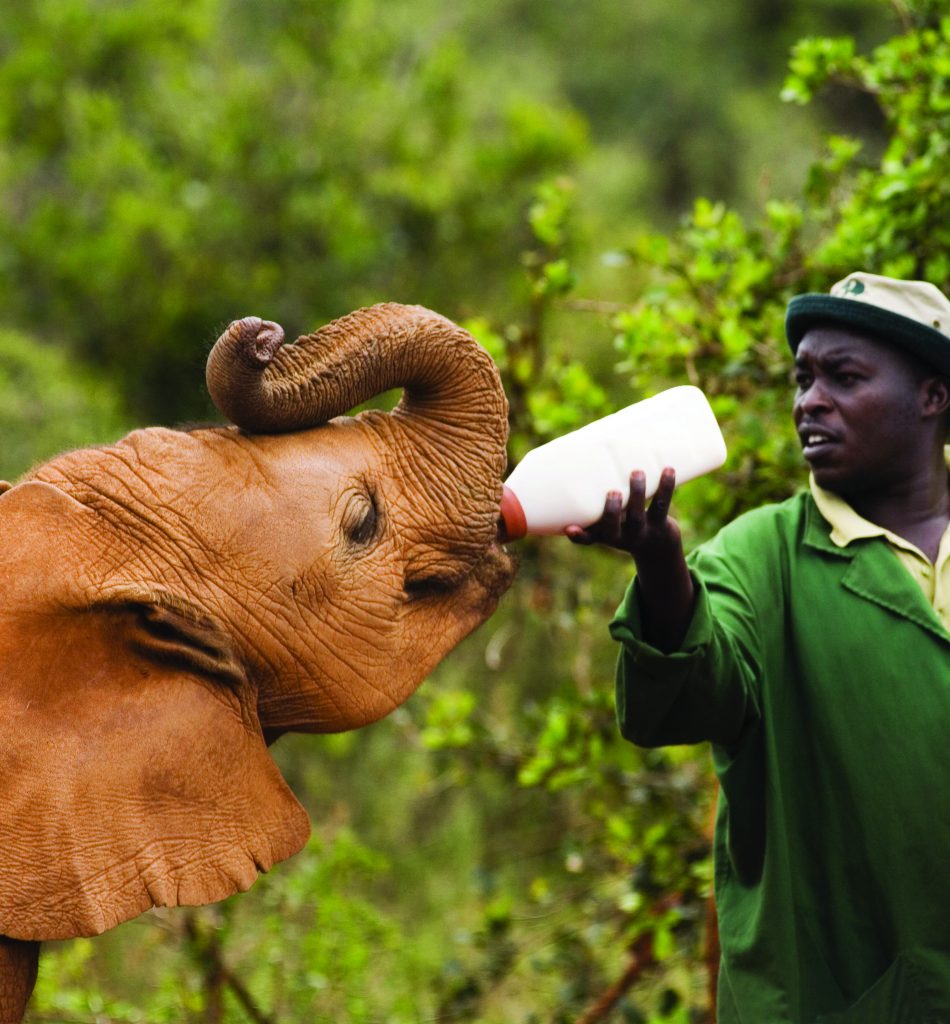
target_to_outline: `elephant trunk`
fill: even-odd
[[[215,344],[207,364],[207,386],[217,408],[234,424],[253,432],[286,432],[317,426],[392,388],[404,388],[403,396],[393,415],[423,426],[434,450],[449,453],[466,477],[463,487],[467,494],[490,494],[495,506],[485,511],[486,532],[493,532],[500,496],[500,481],[506,464],[507,404],[496,367],[487,353],[467,331],[440,315],[422,307],[388,303],[357,310],[285,346],[282,329],[276,324],[251,317],[233,322]]]

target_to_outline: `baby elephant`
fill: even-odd
[[[493,361],[465,330],[421,307],[386,304],[354,312],[285,347],[281,327],[253,317],[234,322],[218,340],[207,362],[211,397],[234,426],[187,431],[153,428],[137,431],[112,446],[69,452],[33,470],[15,486],[0,484],[0,1022],[19,1023],[34,983],[40,941],[98,934],[155,906],[200,905],[246,890],[260,872],[301,849],[310,823],[266,750],[285,731],[330,732],[359,728],[397,708],[450,649],[489,616],[514,576],[513,561],[495,542],[507,433],[507,405]],[[393,412],[344,413],[396,386],[405,390]]]

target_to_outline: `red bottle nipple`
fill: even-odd
[[[527,525],[524,511],[519,500],[513,491],[507,486],[503,484],[503,492],[501,501],[499,521],[499,540],[503,543],[524,537],[527,533]]]

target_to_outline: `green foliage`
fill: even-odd
[[[32,465],[65,449],[113,440],[127,428],[115,388],[80,365],[60,348],[43,344],[17,331],[0,329],[0,437],[4,438],[0,452],[0,478],[13,480]]]
[[[751,229],[733,210],[700,200],[680,232],[671,239],[639,238],[630,249],[634,265],[651,271],[650,284],[638,302],[616,317],[616,348],[622,357],[619,370],[628,374],[635,389],[643,394],[685,379],[702,387],[710,398],[726,436],[729,453],[727,469],[683,491],[682,512],[694,528],[704,532],[756,503],[785,496],[797,465],[792,432],[774,417],[788,407],[789,362],[782,329],[787,291],[776,286],[776,278],[799,256],[800,213],[788,204],[772,204],[763,225]]]
[[[875,49],[869,58],[856,54],[852,40],[808,39],[796,46],[784,94],[797,102],[806,101],[829,83],[872,96],[883,114],[890,136],[881,160],[872,166],[857,167],[858,146],[846,140],[835,140],[835,174],[850,165],[855,166],[848,195],[835,211],[836,224],[814,253],[814,263],[819,266],[849,268],[854,266],[894,276],[924,278],[945,289],[950,281],[950,226],[950,189],[945,172],[950,134],[950,16],[945,2],[913,3],[905,11],[909,29]]]
[[[359,305],[387,297],[454,308],[471,280],[480,280],[482,303],[505,289],[522,241],[511,229],[537,176],[569,164],[585,147],[585,124],[557,97],[526,93],[515,81],[490,89],[439,5],[417,2],[411,13],[367,2],[257,5],[235,0],[209,0],[178,6],[155,0],[118,3],[101,0],[30,0],[0,13],[0,149],[0,303],[10,317],[70,340],[84,356],[110,367],[143,418],[202,414],[201,365],[215,331],[231,318],[257,311],[301,332]],[[476,271],[474,262],[485,249],[495,251],[496,264]]]
[[[338,827],[312,839],[284,879],[266,878],[259,883],[253,901],[233,900],[216,907],[158,915],[155,929],[139,929],[140,948],[132,953],[137,960],[148,958],[165,968],[164,983],[143,991],[133,984],[119,997],[96,991],[92,943],[89,939],[52,947],[43,962],[34,1000],[39,1012],[71,1018],[85,1014],[126,1024],[178,1024],[190,1020],[254,1018],[254,1010],[272,1020],[345,1021],[361,1024],[382,1020],[396,1024],[414,1024],[421,1009],[417,987],[422,972],[413,945],[405,942],[399,925],[381,910],[378,900],[354,895],[360,885],[373,891],[392,871],[382,856],[366,847],[345,827]],[[178,956],[168,947],[167,938],[176,938]]]
[[[626,402],[688,379],[709,393],[727,437],[731,456],[724,470],[682,489],[676,505],[688,537],[695,542],[744,509],[789,495],[804,484],[798,447],[789,423],[790,368],[782,318],[789,298],[800,291],[823,290],[854,267],[885,273],[924,276],[946,289],[946,182],[938,171],[950,136],[943,102],[947,15],[933,4],[914,8],[904,33],[860,58],[852,40],[810,40],[796,47],[785,97],[807,102],[834,78],[840,86],[876,95],[891,135],[877,165],[857,163],[863,151],[859,141],[834,135],[808,175],[801,200],[769,200],[753,219],[721,203],[699,199],[674,233],[641,233],[625,248],[632,300],[619,303],[612,319],[616,373],[629,385]],[[637,1013],[664,1020],[652,1000],[658,978],[672,1014],[700,1013],[704,1000],[701,965],[704,902],[709,893],[708,816],[713,789],[704,756],[694,751],[637,752],[617,741],[605,679],[600,650],[587,647],[588,633],[611,614],[605,595],[619,596],[617,559],[565,550],[544,541],[525,543],[518,606],[508,609],[526,653],[506,664],[506,672],[527,680],[539,646],[546,649],[547,682],[543,695],[523,691],[506,714],[482,715],[481,704],[454,694],[455,707],[464,709],[459,745],[472,770],[484,764],[503,767],[520,786],[543,791],[565,821],[561,864],[533,880],[531,894],[568,892],[571,872],[592,870],[601,883],[575,906],[573,971],[602,959],[609,935],[627,947],[647,936],[657,967],[638,978],[629,998]],[[595,382],[583,351],[567,356],[546,334],[555,307],[584,313],[597,305],[575,300],[564,185],[542,193],[531,218],[538,245],[527,262],[536,301],[525,324],[494,327],[493,336],[508,343],[502,358],[513,403],[513,454],[604,411],[604,396],[617,394],[616,381]],[[496,716],[517,726],[502,734],[490,724]],[[591,381],[573,394],[570,381]],[[552,276],[564,286],[548,289]]]
[[[791,1],[727,5],[687,19],[683,3],[647,4],[629,17],[615,5],[577,23],[565,89],[544,73],[534,39],[576,12],[568,3],[458,6],[450,16],[434,0],[384,8],[367,0],[257,5],[208,0],[180,9],[145,0],[129,4],[72,0],[16,6],[0,16],[11,42],[0,72],[3,306],[42,334],[70,339],[158,403],[169,381],[194,378],[195,330],[254,309],[302,326],[376,297],[421,299],[463,319],[499,363],[511,404],[511,462],[540,442],[672,384],[693,381],[709,393],[730,447],[726,468],[680,490],[675,507],[691,545],[746,508],[785,497],[805,483],[788,415],[791,395],[782,317],[790,295],[827,286],[852,269],[920,275],[947,289],[949,0],[894,0],[901,30],[869,48],[857,4],[825,4],[835,35],[823,39],[810,22],[793,51],[783,95],[791,110],[877,109],[877,120],[838,124],[814,154],[792,133],[778,151],[801,168],[802,188],[727,197],[725,184],[683,208],[681,200],[717,132],[732,149],[743,110],[763,146],[768,125],[791,123],[758,99],[728,107],[740,23],[766,59],[802,13]],[[652,963],[623,983],[610,1020],[700,1022],[706,1013],[705,916],[711,884],[708,831],[714,792],[705,750],[639,751],[618,737],[611,700],[614,650],[605,628],[632,570],[623,558],[548,539],[521,542],[521,577],[495,618],[461,647],[406,707],[358,736],[282,740],[276,756],[318,825],[305,853],[223,908],[155,915],[95,941],[56,945],[44,960],[34,1019],[241,1022],[260,1019],[558,1024],[580,1020],[645,949]],[[645,94],[618,79],[638,32],[657,51],[646,54],[656,128],[652,157],[681,206],[675,228],[626,205],[646,188],[633,150],[592,137],[609,124],[629,125]],[[669,61],[658,29],[686,20],[697,61]],[[710,93],[681,106],[680,88],[700,74]],[[35,371],[38,389],[66,377],[63,364]],[[198,406],[197,385],[166,409]],[[610,71],[587,59],[591,39]],[[738,156],[722,163],[725,179],[736,176]],[[51,354],[23,343],[24,359]]]

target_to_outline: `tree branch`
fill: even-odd
[[[630,950],[630,961],[621,975],[578,1020],[575,1024],[597,1024],[605,1019],[624,996],[643,975],[647,969],[656,964],[653,952],[653,933],[646,933],[635,940]]]
[[[223,1019],[223,991],[229,988],[253,1024],[275,1024],[274,1020],[261,1009],[244,983],[223,960],[220,938],[214,929],[202,928],[194,912],[185,916],[185,931],[188,939],[193,944],[201,964],[206,993],[206,1024],[216,1024]]]

